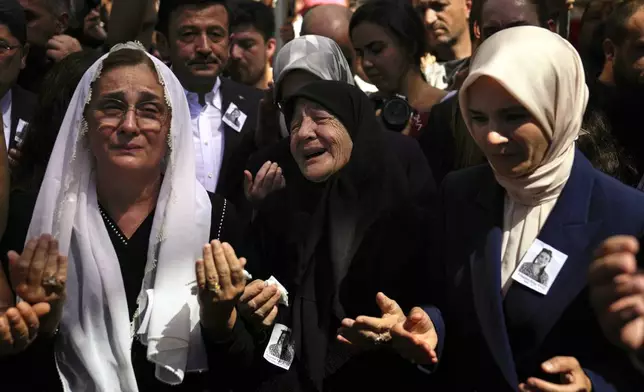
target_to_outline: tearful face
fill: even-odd
[[[291,152],[302,173],[311,182],[323,182],[343,168],[350,160],[353,144],[350,136],[343,124],[331,113],[319,105],[301,98],[296,105],[290,127],[291,137]]]
[[[164,90],[155,71],[146,63],[133,66],[124,66],[105,71],[95,83],[91,101],[86,111],[90,148],[97,161],[97,166],[139,170],[144,169],[155,170],[159,168],[168,150],[167,140],[171,121],[171,112],[164,98]]]

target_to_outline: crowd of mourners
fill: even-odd
[[[331,392],[353,391],[540,392],[644,392],[644,253],[639,254],[644,225],[644,0],[592,0],[586,3],[579,30],[571,34],[568,15],[571,2],[550,0],[297,0],[282,4],[267,0],[0,0],[0,275],[0,392],[66,391]]]

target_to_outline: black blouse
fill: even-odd
[[[102,217],[119,260],[128,306],[130,320],[137,307],[137,299],[142,284],[147,257],[148,245],[155,211],[154,209],[129,239],[123,234],[110,216],[99,205]],[[2,377],[3,380],[15,380],[23,391],[53,391],[62,390],[56,369],[53,353],[53,342],[38,339],[28,350],[16,356],[0,359],[0,376],[6,373],[7,377]],[[166,385],[156,379],[154,365],[146,359],[146,347],[135,338],[132,348],[132,360],[139,390],[144,391],[201,391],[208,390],[208,374],[187,374],[182,384],[177,386]],[[15,190],[11,195],[8,228],[0,243],[0,249],[3,253],[3,266],[6,270],[6,254],[8,250],[18,250],[23,248],[37,195]],[[209,193],[212,207],[210,238],[228,242],[237,250],[241,240],[241,227],[233,204],[217,195]],[[28,370],[39,369],[40,377],[31,377],[25,380],[21,378],[17,379],[15,375]]]

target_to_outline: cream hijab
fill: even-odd
[[[75,91],[57,138],[36,203],[27,238],[31,238],[50,232],[59,240],[61,253],[68,255],[67,297],[55,349],[56,362],[65,391],[134,392],[138,390],[131,358],[132,339],[137,338],[147,346],[147,359],[156,365],[156,378],[168,384],[181,384],[186,372],[207,370],[207,363],[199,326],[199,308],[196,297],[191,291],[195,279],[194,264],[200,254],[201,246],[209,240],[211,205],[206,190],[196,181],[193,145],[189,111],[183,88],[170,69],[157,59],[148,55],[154,63],[172,113],[164,177],[157,203],[150,237],[146,267],[134,320],[130,320],[119,262],[98,207],[94,168],[95,160],[89,149],[84,111],[92,95],[92,83],[100,77],[105,54],[86,72]],[[145,50],[138,43],[116,45],[110,52],[126,49]]]
[[[489,38],[479,47],[472,60],[469,73],[459,93],[459,99],[463,116],[471,133],[471,123],[468,112],[468,89],[480,76],[487,76],[496,80],[527,109],[537,120],[550,143],[549,148],[540,166],[531,174],[518,178],[505,177],[492,168],[498,182],[506,191],[504,207],[501,282],[504,294],[511,284],[511,276],[519,262],[536,238],[557,201],[570,175],[575,153],[575,145],[588,99],[588,95],[581,58],[571,44],[560,36],[540,27],[522,26],[500,31]]]

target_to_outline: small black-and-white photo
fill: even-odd
[[[289,363],[293,360],[294,352],[294,347],[290,339],[291,335],[290,331],[285,329],[286,330],[282,330],[278,342],[269,346],[269,351],[272,356],[277,359],[278,358],[280,362],[285,363]]]
[[[239,109],[235,108],[231,112],[226,114],[226,119],[236,126],[239,126],[239,119],[241,115],[241,111]]]
[[[546,248],[542,248],[541,250],[534,259],[531,263],[525,263],[519,268],[520,272],[531,279],[544,285],[548,285],[549,277],[546,271],[546,267],[548,266],[551,261],[553,256],[552,251]]]

